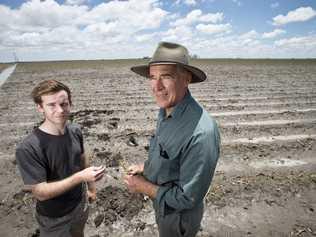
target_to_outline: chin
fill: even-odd
[[[165,103],[161,103],[157,102],[157,106],[158,104],[159,108],[165,109],[169,106]]]
[[[57,119],[55,122],[55,123],[60,124],[65,124],[67,122],[68,118],[64,118],[60,119]]]

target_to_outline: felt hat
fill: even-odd
[[[190,57],[187,48],[179,44],[167,42],[160,42],[153,56],[147,65],[142,65],[131,67],[132,71],[144,77],[149,77],[149,69],[150,65],[165,64],[177,64],[181,66],[187,70],[192,73],[192,78],[191,83],[196,83],[204,81],[206,79],[206,75],[203,71],[196,67],[189,65],[189,61]]]

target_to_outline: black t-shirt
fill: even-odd
[[[52,182],[64,179],[81,170],[83,166],[81,162],[81,155],[84,151],[82,134],[80,128],[76,125],[67,123],[64,135],[57,136],[45,133],[45,132],[37,128],[18,145],[16,152],[16,158],[19,169],[25,185],[32,185],[44,182]],[[36,209],[39,214],[51,217],[61,217],[71,212],[78,204],[81,200],[82,196],[82,184],[80,184],[63,194],[54,198],[44,201],[37,201]]]

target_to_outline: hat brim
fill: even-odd
[[[178,63],[162,62],[160,63],[152,63],[148,65],[142,65],[131,67],[131,70],[135,73],[141,76],[148,78],[149,76],[149,69],[150,65],[157,64],[178,64],[185,68],[187,70],[192,73],[192,79],[190,83],[198,83],[203,81],[206,79],[206,75],[203,71],[196,67],[182,64]]]

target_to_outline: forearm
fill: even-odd
[[[36,199],[43,201],[56,197],[68,191],[72,188],[79,184],[83,181],[79,174],[80,173],[75,173],[75,174],[69,177],[59,181],[47,183],[47,182],[40,183],[36,185],[33,186],[32,191],[32,192]]]
[[[154,199],[156,198],[159,187],[160,186],[158,186],[154,184],[149,182],[150,181],[145,181],[141,186],[140,184],[139,191],[139,192],[143,194],[148,196],[149,198]]]
[[[166,203],[169,207],[170,207],[178,211],[180,211],[193,208],[199,202],[204,199],[201,199],[197,198],[197,195],[188,195],[188,194],[184,192],[183,188],[176,186],[171,187],[165,186],[160,186],[157,192],[156,198],[153,200],[155,201],[157,206],[164,207]]]

